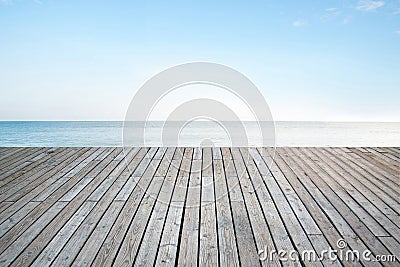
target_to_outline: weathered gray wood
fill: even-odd
[[[62,151],[54,156],[54,157],[51,161],[47,160],[43,162],[42,166],[34,166],[32,170],[27,170],[26,173],[24,167],[24,173],[16,177],[13,174],[11,177],[13,181],[4,186],[2,189],[4,188],[5,192],[1,192],[1,199],[6,199],[9,201],[16,201],[23,196],[27,194],[36,187],[40,184],[44,182],[52,176],[48,174],[52,174],[55,173],[59,170],[65,166],[70,162],[70,158],[73,158],[74,153],[81,154],[77,151],[72,150],[68,151]],[[32,167],[33,163],[28,168]]]
[[[112,201],[118,193],[122,187],[124,183],[115,183],[113,187],[106,191],[101,197],[93,209],[87,217],[82,223],[71,238],[68,241],[55,259],[52,264],[55,266],[69,266],[77,255],[96,226],[99,222],[102,217],[110,207]],[[119,176],[123,172],[123,168],[116,168],[112,168],[111,175]],[[109,172],[106,167],[103,172],[98,175],[99,183],[104,179],[103,176],[107,177]],[[113,161],[108,165],[111,166],[118,164],[118,166],[124,166],[122,162],[118,162]],[[96,192],[92,191],[92,195]],[[88,201],[89,201],[90,197],[89,196]]]
[[[52,261],[58,253],[62,250],[63,246],[67,241],[74,233],[75,231],[93,208],[96,204],[93,202],[85,202],[77,211],[59,231],[38,256],[31,266],[50,266]]]
[[[183,222],[181,233],[181,238],[178,255],[178,266],[198,265],[199,233],[200,211],[199,207],[201,195],[201,166],[202,162],[200,157],[201,149],[196,147],[194,150],[191,170],[189,180]]]
[[[12,153],[6,157],[3,157],[1,160],[0,164],[0,168],[4,168],[5,166],[9,166],[14,164],[16,162],[21,160],[21,159],[29,157],[31,154],[32,156],[31,157],[35,156],[39,152],[44,150],[44,148],[24,148],[26,149],[21,149]]]
[[[144,266],[152,265],[163,266],[209,265],[214,266],[301,266],[317,265],[332,266],[399,266],[400,237],[399,168],[400,148],[372,147],[352,148],[277,148],[246,148],[136,148],[0,148],[0,190],[0,266],[109,266],[113,265]],[[282,260],[275,254],[271,260],[259,261],[264,250],[302,251],[312,249],[318,253],[329,248],[336,249],[338,239],[344,239],[350,248],[361,252],[369,248],[372,260],[382,254],[397,256],[394,262],[366,262],[330,261],[326,258],[317,262]]]
[[[40,205],[35,208],[26,219],[22,220],[13,227],[2,237],[2,241],[0,244],[0,251],[4,251],[13,241],[35,221],[46,212],[46,210],[50,207],[77,182],[80,178],[91,170],[94,166],[84,165],[81,166],[77,165],[81,168],[81,172],[80,172],[65,184],[56,191],[53,195]],[[25,199],[21,199],[16,202],[3,212],[9,214],[6,218],[18,210],[17,207],[22,207],[31,199],[36,195],[32,195],[34,196],[29,196]],[[92,155],[96,155],[94,152]],[[90,158],[91,156],[87,157]]]
[[[137,167],[139,163],[136,159],[140,156],[140,152],[136,154],[137,150],[133,149],[126,155],[125,159],[126,165],[122,163],[118,165],[108,179],[112,179],[117,178],[115,182],[113,182],[112,186],[107,193],[103,193],[98,200],[105,204],[114,199],[90,236],[78,254],[74,261],[74,265],[83,266],[90,266],[102,244],[106,238],[125,203],[125,201],[117,201],[117,197],[114,198],[115,195],[119,195],[127,183],[129,177],[129,173]],[[93,199],[93,196],[96,196],[98,192],[95,191],[89,199]],[[60,261],[65,263],[67,261]]]
[[[323,161],[324,156],[318,154],[313,150],[308,150],[302,149],[305,155],[309,157],[321,167],[330,176],[327,176],[327,182],[337,183],[342,189],[346,191],[344,198],[346,199],[350,196],[355,199],[360,206],[361,207],[372,216],[362,217],[364,223],[368,224],[367,226],[371,229],[376,236],[386,236],[386,231],[399,240],[400,236],[400,229],[382,212],[386,208],[391,211],[394,212],[390,207],[383,206],[381,201],[376,201],[378,207],[381,207],[381,210],[374,205],[355,187],[343,178],[347,174],[341,174],[337,168],[329,168],[332,166],[329,162]],[[359,211],[359,207],[352,210],[359,216],[363,216],[364,211]],[[370,199],[375,199],[370,191],[366,190],[365,194],[369,196]],[[363,187],[362,183],[358,188]],[[377,224],[383,225],[377,227]],[[334,188],[338,188],[335,185]],[[315,152],[315,154],[310,153]]]
[[[94,259],[92,264],[96,266],[111,266],[120,250],[121,242],[124,238],[131,224],[130,223],[133,219],[139,208],[140,202],[154,199],[149,195],[154,195],[154,192],[157,192],[157,188],[161,184],[152,185],[152,180],[155,173],[160,162],[160,160],[156,160],[151,164],[148,160],[140,162],[139,166],[141,166],[142,162],[147,162],[147,166],[143,167],[145,171],[143,175],[127,200],[120,214],[115,221],[113,226],[109,232],[103,244],[99,249],[95,258]],[[144,157],[144,159],[153,157],[157,150],[149,150]],[[131,259],[130,255],[122,253],[119,260],[124,261],[124,255]],[[148,192],[146,196],[144,192]]]
[[[374,175],[378,175],[383,178],[386,179],[386,183],[390,186],[398,187],[399,185],[397,180],[399,171],[395,166],[382,161],[381,159],[368,152],[363,153],[357,149],[353,148],[352,147],[352,151],[359,157],[353,157],[357,159],[357,164],[361,166]]]
[[[160,191],[163,181],[162,177],[154,177],[150,186],[146,193],[145,197],[140,204],[136,213],[124,238],[114,263],[118,266],[132,266],[135,260],[136,254],[143,234],[146,228],[147,223],[152,212],[157,197]]]
[[[171,203],[168,211],[163,233],[159,245],[157,256],[155,262],[155,266],[175,266],[179,241],[179,236],[182,225],[181,223],[183,214],[185,201],[191,166],[193,152],[193,148],[186,148],[180,156],[182,160],[177,178],[173,194],[171,198]],[[180,160],[177,155],[174,160]],[[176,164],[172,163],[171,166],[177,166]]]
[[[256,189],[255,191],[258,197],[260,202],[273,239],[277,250],[291,251],[295,250],[296,244],[292,244],[289,231],[293,229],[286,230],[289,226],[284,224],[287,213],[281,216],[282,210],[279,199],[279,194],[284,194],[293,209],[309,238],[314,235],[319,235],[321,247],[327,248],[329,245],[324,237],[320,235],[321,232],[315,222],[311,215],[298,197],[295,191],[286,180],[283,174],[278,170],[277,166],[271,163],[269,167],[265,162],[272,162],[272,159],[262,150],[263,158],[256,149],[249,149],[255,161],[249,163],[248,167],[252,169],[257,167],[260,172],[252,171],[252,180]],[[288,266],[296,266],[296,263],[289,261],[283,261],[281,265]],[[269,256],[267,261],[270,261]]]
[[[3,188],[9,188],[13,187],[21,181],[26,179],[33,175],[39,171],[41,171],[43,167],[53,166],[51,163],[56,161],[59,157],[65,153],[70,152],[70,153],[74,151],[73,149],[60,148],[55,150],[52,154],[42,158],[37,161],[32,163],[28,165],[16,172],[6,177],[3,177],[0,181],[0,193]]]
[[[288,149],[284,149],[286,153],[283,153],[284,157],[289,158],[289,156],[293,166],[297,166],[300,171],[296,174],[304,180],[302,181],[307,181],[311,187],[311,185],[317,187],[319,191],[323,194],[327,201],[332,204],[341,215],[343,219],[344,224],[342,226],[346,224],[348,229],[351,233],[352,236],[359,236],[366,246],[378,254],[386,254],[388,253],[387,249],[378,241],[377,243],[376,239],[368,228],[357,219],[351,211],[335,193],[328,187],[324,185],[323,180],[322,182],[324,173],[314,170],[306,164],[305,164],[303,160],[299,159],[292,150]],[[309,179],[304,178],[304,173],[307,173],[307,178]]]
[[[364,195],[370,201],[377,207],[385,214],[391,216],[397,215],[396,211],[394,211],[390,205],[397,205],[394,199],[387,195],[385,191],[381,189],[376,185],[365,180],[365,176],[354,170],[349,164],[332,154],[327,151],[319,149],[311,149],[319,158],[334,169],[340,174],[341,178],[340,180],[344,180],[350,183]]]
[[[72,201],[68,203],[58,215],[43,229],[39,235],[18,257],[13,263],[14,266],[20,266],[25,264],[29,264],[34,260],[37,255],[65,224],[65,220],[72,217],[79,208],[84,202],[101,183],[112,170],[114,163],[113,159],[118,152],[116,149],[110,148],[110,152],[104,160],[100,161],[98,165],[94,167],[91,171],[84,175],[84,177],[88,177],[97,176],[98,178],[88,185],[85,190],[81,191],[78,195],[76,195]],[[71,238],[67,244],[67,245],[71,243]],[[61,203],[65,201],[57,201]],[[73,236],[77,236],[75,232]],[[96,215],[102,213],[98,212]],[[97,163],[97,160],[93,161]]]
[[[41,203],[39,202],[29,202],[23,207],[15,213],[2,223],[0,225],[0,237],[2,236],[11,228],[22,219],[26,216],[28,216],[31,211],[38,205]]]
[[[74,260],[73,264],[77,266],[90,266],[96,255],[98,250],[101,246],[108,234],[115,221],[124,205],[124,202],[120,201],[115,201],[111,203],[111,204],[104,215],[101,219],[98,224],[89,237],[87,241],[80,251],[78,255]]]
[[[256,243],[257,249],[257,253],[263,249],[268,249],[268,251],[276,250],[268,225],[265,219],[259,202],[255,193],[255,189],[251,179],[249,175],[249,171],[247,167],[250,158],[248,152],[247,154],[247,149],[243,149],[244,157],[241,152],[242,149],[236,148],[232,148],[231,150],[239,180],[239,182],[247,211],[249,217],[254,238]],[[269,266],[276,266],[280,265],[279,261],[276,258],[271,261],[262,263]]]
[[[167,218],[168,210],[171,204],[170,203],[177,179],[179,168],[176,166],[180,166],[182,158],[171,161],[174,149],[169,148],[169,153],[167,162],[170,161],[168,171],[165,175],[164,181],[152,214],[149,220],[141,243],[138,249],[135,261],[135,266],[146,266],[153,265],[157,255],[157,251],[159,246],[164,226],[164,223]]]
[[[219,148],[214,148],[213,151],[218,150],[221,157],[214,158],[213,163],[215,186],[216,211],[217,217],[217,226],[219,245],[218,249],[220,262],[220,266],[238,266],[240,265],[233,222],[228,192],[223,163],[222,159],[222,155]]]
[[[240,260],[243,264],[247,264],[250,266],[260,266],[260,264],[257,247],[244,201],[243,196],[241,192],[240,185],[232,158],[231,151],[227,148],[221,148],[222,152],[224,163],[225,168],[227,168],[227,175],[233,175],[226,178],[227,182],[228,190],[231,203],[232,214],[236,236],[239,255],[240,255]],[[228,168],[225,166],[229,166]]]
[[[299,158],[313,170],[318,173],[322,181],[326,183],[338,197],[338,199],[341,199],[359,218],[372,232],[376,236],[388,236],[388,234],[384,228],[367,212],[366,208],[373,208],[373,206],[368,206],[368,202],[358,203],[354,198],[358,196],[361,197],[361,195],[357,195],[357,191],[352,190],[350,195],[345,188],[335,181],[337,174],[333,172],[328,168],[326,168],[326,164],[316,164],[315,161],[319,159],[314,155],[304,150],[304,155],[299,149],[292,149],[296,156]]]
[[[339,149],[333,149],[329,151],[339,158],[343,160],[353,168],[357,172],[363,176],[365,183],[369,183],[373,184],[384,191],[386,195],[393,199],[391,200],[397,202],[400,196],[400,194],[397,189],[398,186],[389,180],[385,176],[380,173],[375,171],[373,166],[368,162],[364,162],[366,161],[358,155],[354,153],[344,153]],[[396,210],[396,212],[400,213],[400,210]]]
[[[320,194],[318,193],[317,188],[310,186],[305,186],[289,166],[294,166],[292,164],[285,162],[279,153],[272,154],[270,149],[262,149],[260,150],[267,153],[260,153],[264,159],[268,155],[271,159],[274,155],[274,159],[271,172],[275,177],[279,177],[281,172],[284,175],[278,180],[286,179],[294,189],[308,210],[323,233],[329,243],[329,247],[333,249],[337,249],[336,244],[339,239],[343,238],[343,236],[350,237],[354,236],[350,228],[343,224],[343,220],[340,216]],[[353,249],[361,249],[365,250],[367,248],[360,243],[359,240],[351,238],[348,242]],[[343,261],[342,264],[346,266],[355,266],[353,265],[362,266],[360,264]],[[275,203],[280,204],[275,199]],[[327,216],[332,216],[331,220]]]
[[[166,219],[164,228],[158,250],[157,257],[155,260],[155,266],[175,266],[177,255],[177,251],[179,239],[179,231],[181,227],[181,222],[183,210],[182,202],[171,202],[171,206],[169,207],[168,214]]]
[[[199,251],[199,257],[198,261],[200,266],[215,266],[219,265],[218,252],[217,229],[217,224],[215,200],[214,187],[214,181],[212,165],[212,153],[211,148],[203,148],[202,168],[200,212]]]
[[[51,149],[47,149],[43,148],[38,150],[33,150],[33,152],[24,154],[18,158],[10,164],[5,163],[4,166],[0,166],[0,169],[3,171],[0,175],[0,180],[1,180],[28,166],[36,161],[40,160],[42,158],[47,156],[48,154],[46,151]]]
[[[35,222],[24,232],[18,236],[14,242],[9,246],[3,252],[0,256],[0,261],[3,266],[9,265],[24,249],[40,232],[43,226],[48,224],[67,204],[62,202],[57,202],[47,211]]]

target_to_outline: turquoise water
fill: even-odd
[[[30,147],[41,146],[122,146],[123,121],[92,121],[88,122],[82,121],[69,121],[11,122],[0,122],[0,146],[15,147],[26,146]],[[275,122],[275,142],[277,146],[400,146],[400,123],[342,122]],[[201,123],[190,126],[186,131],[181,146],[197,146],[204,139],[211,139],[216,146],[229,146],[229,141],[225,135],[218,131],[212,124]],[[156,122],[149,132],[147,146],[159,146],[158,137],[161,129]],[[256,138],[256,132],[249,134]]]

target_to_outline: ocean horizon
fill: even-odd
[[[0,121],[0,147],[96,147],[123,146],[123,121]],[[301,121],[276,121],[275,126],[275,146],[280,147],[284,146],[295,147],[344,147],[348,146],[355,147],[369,146],[378,147],[400,147],[400,122],[323,122]],[[214,123],[197,121],[188,125],[183,132],[182,142],[177,146],[199,146],[201,140],[210,139],[214,145],[219,147],[230,146],[229,140],[222,132],[218,130]],[[149,122],[150,127],[148,128],[146,146],[164,146],[159,140],[162,130],[162,122]],[[249,146],[257,146],[257,132],[249,130]],[[251,126],[255,122],[243,122]],[[143,146],[143,144],[137,143],[132,146]]]

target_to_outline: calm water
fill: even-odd
[[[400,146],[400,123],[375,123],[353,122],[275,122],[275,141],[277,146]],[[108,146],[122,146],[123,122],[0,122],[0,146]],[[212,124],[200,123],[189,127],[182,132],[184,137],[178,145],[185,146],[197,146],[205,139],[209,139],[217,146],[228,146],[229,142],[225,133]],[[161,130],[160,126],[156,124],[149,130],[146,145],[151,146],[158,146],[162,144],[158,141]],[[257,132],[251,132],[248,145],[256,145]]]

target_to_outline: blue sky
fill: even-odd
[[[123,120],[128,105],[136,90],[148,79],[165,68],[186,62],[197,61],[211,61],[231,66],[248,76],[259,88],[264,95],[276,120],[363,121],[400,121],[400,89],[400,1],[235,1],[94,1],[0,0],[0,120]]]

